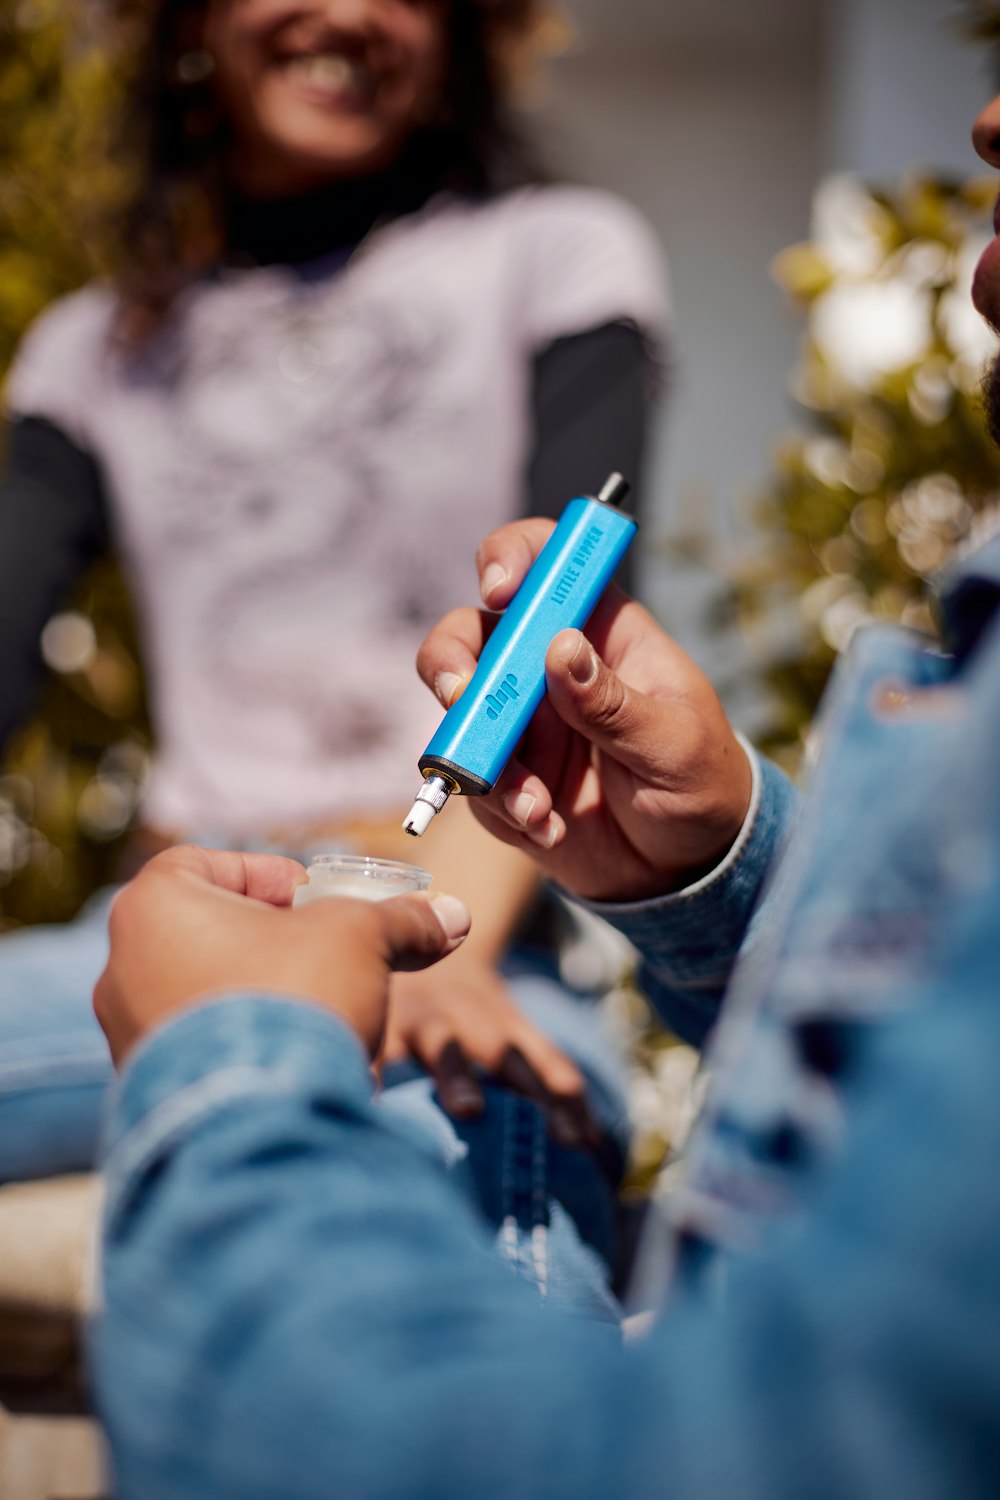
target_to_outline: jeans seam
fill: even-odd
[[[533,1135],[532,1169],[533,1189],[531,1238],[534,1270],[540,1294],[544,1299],[548,1290],[548,1209],[547,1186],[547,1123],[541,1111],[536,1109],[527,1115],[531,1122]]]
[[[504,1258],[516,1266],[518,1259],[518,1228],[516,1214],[515,1192],[513,1185],[514,1172],[513,1165],[513,1121],[512,1116],[514,1101],[509,1095],[502,1099],[501,1149],[501,1218],[502,1232],[501,1247]]]
[[[546,1122],[543,1113],[525,1101],[509,1095],[502,1102],[501,1168],[501,1224],[500,1247],[505,1258],[523,1273],[529,1272],[538,1292],[543,1298],[547,1296],[549,1275],[548,1214],[548,1147]],[[527,1169],[527,1181],[523,1186],[520,1176],[522,1166]]]

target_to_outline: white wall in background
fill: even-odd
[[[875,179],[892,180],[908,167],[919,166],[966,174],[975,169],[976,161],[969,142],[972,120],[979,108],[996,91],[995,60],[961,28],[962,0],[833,0],[830,13],[828,98],[825,153],[831,166],[851,169]]]

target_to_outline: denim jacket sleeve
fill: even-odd
[[[1000,1150],[995,902],[982,902],[957,957],[926,985],[914,1012],[863,1031],[864,1064],[852,1073],[846,1151],[836,1163],[803,1164],[809,1220],[769,1255],[733,1264],[724,1312],[699,1300],[684,1282],[661,1324],[644,1343],[624,1349],[607,1329],[548,1309],[503,1266],[442,1168],[378,1119],[362,1054],[348,1030],[317,1009],[272,999],[232,998],[199,1007],[153,1035],[129,1065],[113,1107],[103,1262],[103,1302],[90,1341],[98,1404],[111,1441],[117,1500],[327,1500],[330,1495],[378,1500],[577,1500],[636,1499],[844,1500],[857,1495],[985,1495],[1000,1466],[998,1331],[1000,1327],[1000,1201],[987,1190]]]
[[[740,735],[754,775],[751,804],[739,836],[724,860],[706,876],[683,890],[664,897],[629,904],[579,902],[619,930],[638,950],[642,960],[640,984],[663,1021],[680,1037],[700,1047],[715,1022],[728,981],[742,947],[768,875],[789,834],[798,803],[798,793],[783,771],[760,757]]]

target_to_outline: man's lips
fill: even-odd
[[[1000,326],[1000,233],[988,246],[980,258],[973,277],[972,290],[972,302],[977,310],[996,331]]]
[[[971,299],[976,309],[995,331],[1000,327],[1000,195],[994,207],[993,221],[995,237],[982,254],[974,272],[971,295]]]

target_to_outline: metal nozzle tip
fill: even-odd
[[[435,815],[435,809],[426,801],[416,800],[402,825],[407,833],[415,837],[420,837],[427,831]]]
[[[445,805],[451,793],[451,786],[441,777],[429,774],[417,796],[402,826],[405,831],[415,837],[420,837],[427,831],[434,817]]]

